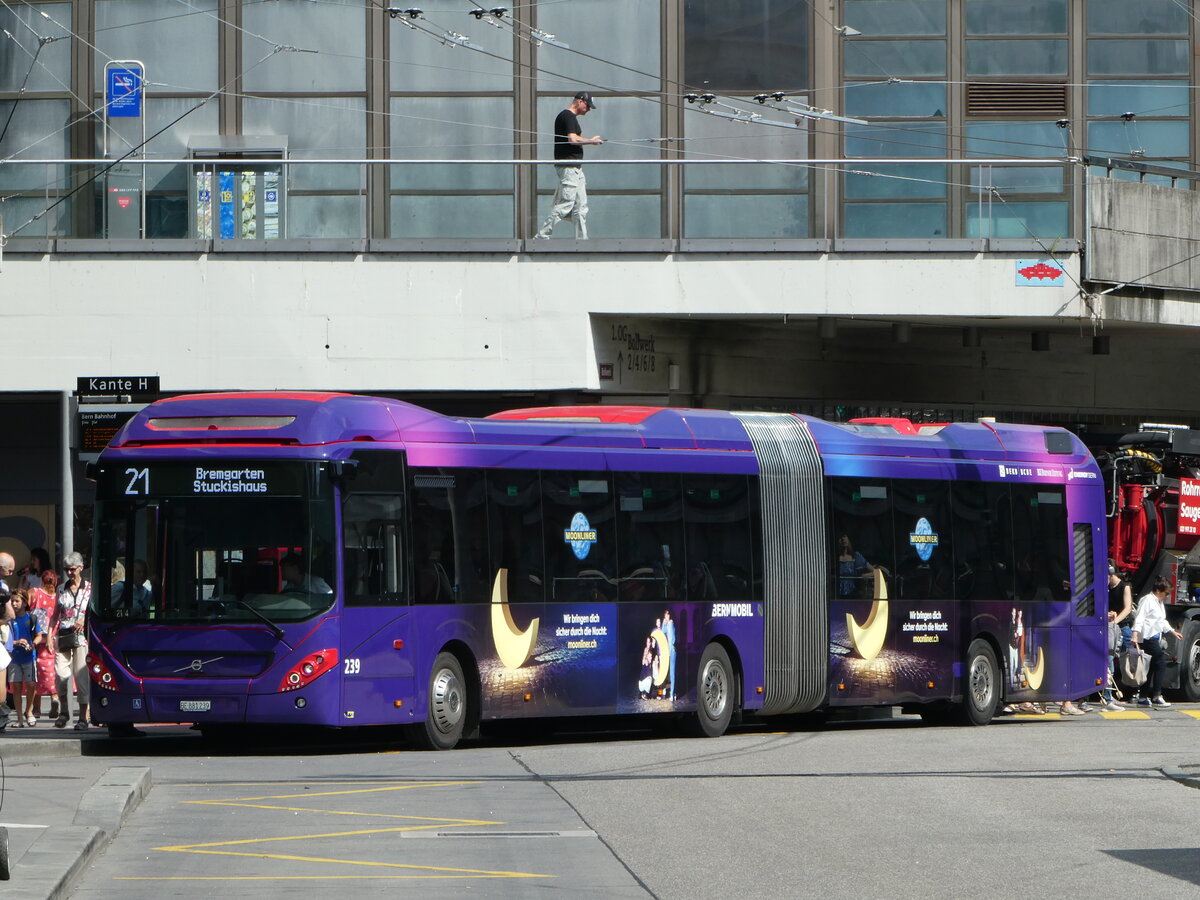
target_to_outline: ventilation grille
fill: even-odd
[[[1077,617],[1090,618],[1095,615],[1095,601],[1094,580],[1095,566],[1092,535],[1092,526],[1088,523],[1076,523],[1073,527],[1073,553],[1075,584],[1077,596],[1075,613]]]
[[[983,117],[1004,116],[1042,116],[1059,118],[1067,116],[1067,86],[1063,84],[1017,84],[976,83],[967,85],[967,115]]]

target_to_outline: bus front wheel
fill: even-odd
[[[697,708],[693,724],[697,735],[708,737],[719,737],[725,733],[731,721],[736,703],[735,687],[736,681],[727,652],[720,644],[712,643],[707,646],[700,660],[697,682]]]
[[[461,664],[454,654],[442,651],[435,659],[430,676],[427,714],[425,722],[410,726],[410,737],[419,748],[427,750],[451,750],[462,737],[468,716],[468,701],[469,695]]]
[[[990,645],[982,639],[976,639],[970,643],[966,659],[966,680],[963,700],[959,711],[961,724],[972,725],[986,725],[991,721],[999,704],[1001,679],[995,655]]]

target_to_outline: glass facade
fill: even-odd
[[[43,0],[0,6],[0,161],[0,214],[12,236],[329,238],[514,240],[530,238],[548,212],[557,183],[552,158],[554,118],[576,91],[588,90],[597,104],[580,126],[606,143],[585,148],[592,239],[964,238],[1012,231],[1015,218],[1042,237],[1071,235],[1081,216],[1073,191],[1084,171],[1061,160],[1091,154],[1186,168],[1195,165],[1191,97],[1197,4],[1176,0],[837,0],[818,11],[806,0],[539,0],[498,13],[456,0],[427,0],[416,13],[344,0],[317,3],[150,0]],[[190,165],[151,163],[185,158],[202,144],[227,157],[284,158],[277,184],[243,189],[242,203],[272,204],[271,219],[220,230],[219,176],[204,182]],[[144,120],[105,118],[105,64],[124,59],[145,63]],[[149,163],[96,179],[95,165],[36,164],[37,160],[105,157]],[[140,205],[119,234],[110,183],[119,173]],[[992,160],[989,165],[947,164],[944,160]],[[805,163],[841,156],[845,165]],[[996,192],[1009,205],[997,220]],[[369,169],[365,159],[397,162]]]

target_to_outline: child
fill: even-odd
[[[10,624],[12,630],[13,646],[11,653],[12,660],[8,669],[8,681],[14,696],[14,704],[19,727],[34,726],[37,720],[32,714],[36,685],[35,664],[36,648],[46,640],[44,630],[37,618],[30,613],[27,592],[23,587],[14,592],[12,600],[14,618]]]

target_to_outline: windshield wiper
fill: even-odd
[[[264,614],[239,597],[236,601],[238,605],[246,609],[263,622],[271,629],[277,639],[283,640],[284,636],[284,631],[274,622]]]

